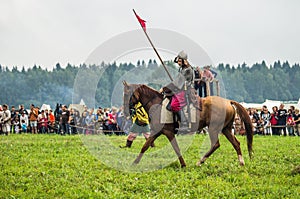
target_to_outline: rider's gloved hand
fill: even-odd
[[[164,92],[162,87],[159,91],[159,93],[163,93]]]

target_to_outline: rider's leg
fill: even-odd
[[[189,123],[187,117],[185,115],[184,111],[182,110],[176,112],[178,118],[180,122],[180,124],[178,130],[179,133],[183,133],[188,131],[189,129],[188,125]]]

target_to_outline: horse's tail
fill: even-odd
[[[249,116],[249,115],[246,110],[242,105],[235,101],[231,101],[231,105],[232,103],[236,108],[237,112],[244,124],[246,132],[247,142],[249,157],[252,158],[253,148],[252,150],[253,134],[253,128],[251,120]]]

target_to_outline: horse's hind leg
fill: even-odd
[[[243,159],[242,154],[240,147],[240,143],[237,139],[233,133],[232,135],[231,128],[227,128],[223,130],[223,133],[229,141],[230,141],[237,153],[239,161],[241,166],[244,166],[245,164]]]
[[[218,137],[218,133],[210,133],[211,132],[213,131],[210,131],[209,133],[211,144],[211,148],[210,149],[196,164],[198,166],[199,166],[204,163],[207,158],[217,149],[220,147],[219,139]]]

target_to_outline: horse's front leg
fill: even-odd
[[[137,164],[139,163],[141,159],[144,154],[148,149],[157,137],[158,136],[150,136],[146,141],[143,146],[138,156],[134,161],[133,164]]]
[[[181,154],[180,149],[177,142],[176,138],[173,132],[169,131],[165,131],[164,133],[170,142],[176,154],[177,155],[182,168],[186,167],[186,164]]]

